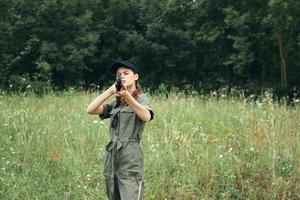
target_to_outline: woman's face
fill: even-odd
[[[127,88],[135,85],[136,80],[138,80],[138,74],[134,73],[133,70],[130,69],[125,67],[119,67],[116,72],[116,75],[118,75],[122,77],[122,84],[127,87]]]

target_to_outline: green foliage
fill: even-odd
[[[299,88],[300,67],[298,61],[300,57],[299,49],[300,37],[299,33],[300,11],[300,3],[295,0],[282,1],[278,0],[256,0],[252,1],[182,0],[155,1],[145,0],[140,1],[132,0],[113,1],[101,0],[80,1],[76,0],[43,0],[39,1],[27,0],[3,0],[0,4],[0,87],[8,90],[14,76],[28,76],[33,80],[44,81],[53,88],[64,89],[70,87],[83,87],[87,89],[93,84],[106,85],[111,83],[112,77],[108,69],[113,62],[120,59],[132,59],[141,66],[142,84],[148,87],[157,88],[162,82],[170,86],[183,88],[187,85],[207,90],[216,89],[224,87],[240,87],[257,92],[264,88],[273,88],[276,92],[280,87],[282,59],[280,57],[278,42],[281,41],[286,67],[288,89]]]

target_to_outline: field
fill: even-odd
[[[296,101],[292,106],[288,106],[281,102],[275,102],[268,93],[261,97],[256,98],[232,97],[210,95],[206,96],[194,95],[187,96],[174,92],[168,95],[154,95],[150,97],[155,116],[155,120],[147,124],[142,142],[145,166],[145,200],[235,199],[300,199],[300,104]],[[86,114],[86,106],[95,97],[97,93],[69,92],[64,92],[57,95],[49,94],[42,97],[37,97],[33,95],[23,96],[1,94],[0,102],[0,199],[54,199],[106,199],[102,173],[102,159],[105,145],[108,139],[108,120],[100,121],[98,117]]]

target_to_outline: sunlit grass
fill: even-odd
[[[241,98],[233,98],[209,96],[185,96],[179,93],[171,93],[167,98],[156,95],[151,97],[152,106],[155,112],[155,120],[147,125],[143,135],[142,146],[144,152],[145,172],[145,199],[285,199],[300,199],[300,149],[299,145],[300,137],[300,105],[289,106],[272,101],[270,94],[256,100]],[[0,197],[4,199],[106,199],[102,173],[102,158],[108,137],[108,121],[100,121],[97,116],[90,116],[85,113],[86,106],[95,97],[95,93],[90,94],[70,92],[58,95],[50,94],[43,97],[36,97],[32,95],[25,97],[14,95],[1,95],[0,100]]]

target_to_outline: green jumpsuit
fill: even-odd
[[[99,116],[102,119],[110,118],[110,136],[108,144],[106,146],[106,151],[104,159],[104,173],[107,195],[110,200],[139,200],[143,199],[143,191],[144,187],[143,182],[143,156],[140,145],[140,141],[142,138],[142,134],[146,123],[141,120],[130,106],[121,104],[117,106],[115,101],[112,102],[104,105],[103,113]],[[145,94],[140,94],[137,99],[138,102],[149,110],[151,114],[151,120],[153,117],[153,113],[148,99]]]

